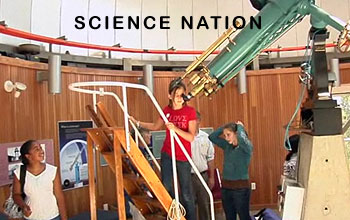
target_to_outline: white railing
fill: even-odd
[[[129,130],[129,122],[130,122],[136,134],[140,139],[145,146],[147,151],[156,165],[159,170],[160,167],[135,125],[129,118],[127,102],[127,88],[132,88],[144,90],[150,98],[155,107],[165,123],[169,122],[155,98],[150,90],[145,86],[140,84],[136,84],[120,82],[96,81],[92,82],[79,82],[73,83],[69,85],[69,89],[76,92],[90,94],[94,95],[93,96],[94,107],[96,104],[96,95],[104,96],[109,95],[115,98],[124,113],[124,122],[127,146],[127,150],[130,151],[130,139],[128,138]],[[196,174],[205,188],[208,194],[210,199],[211,217],[212,220],[215,220],[214,207],[213,196],[210,189],[194,164],[186,149],[184,147],[178,136],[175,132],[171,131],[171,142],[172,158],[173,170],[175,198],[176,204],[176,209],[179,210],[179,201],[177,176],[174,140],[177,142],[193,169]],[[122,87],[123,103],[121,101],[119,97],[113,92],[106,92],[103,88],[107,86]],[[98,90],[94,90],[80,87],[88,87],[92,87],[90,86],[98,87]],[[180,219],[181,215],[176,218]]]

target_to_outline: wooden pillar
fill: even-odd
[[[125,205],[124,192],[122,168],[122,161],[121,148],[122,150],[121,144],[116,133],[116,131],[114,131],[114,152],[115,164],[116,188],[116,192],[118,207],[118,212],[119,220],[126,220]]]
[[[93,142],[90,136],[89,131],[87,131],[87,138],[88,158],[88,168],[89,186],[90,204],[90,208],[91,220],[97,220],[96,205],[96,191],[95,180],[94,163],[93,144]]]
[[[96,151],[95,153],[96,157],[96,173],[97,177],[96,178],[96,182],[99,184],[97,185],[98,191],[98,196],[103,196],[104,194],[104,188],[103,190],[104,183],[103,174],[101,164],[101,155],[100,151]]]

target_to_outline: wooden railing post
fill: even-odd
[[[122,160],[122,156],[121,151],[122,149],[121,144],[116,133],[116,131],[114,131],[114,152],[115,164],[116,188],[116,192],[118,207],[118,212],[119,220],[126,220],[125,205],[124,192],[123,179]]]
[[[93,146],[93,142],[91,137],[90,136],[89,131],[87,131],[87,136],[88,164],[89,185],[90,204],[90,208],[91,220],[97,220],[96,203],[96,193],[95,176],[94,167]]]

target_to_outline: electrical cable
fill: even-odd
[[[299,77],[301,80],[302,86],[300,92],[299,99],[295,110],[291,118],[286,127],[286,129],[284,137],[284,143],[288,143],[286,144],[288,145],[284,144],[284,146],[289,152],[291,149],[291,147],[289,139],[289,131],[290,127],[296,116],[300,108],[304,95],[305,90],[307,85],[309,81],[311,76],[311,72],[309,72],[311,69],[311,61],[312,53],[308,55],[309,50],[310,46],[310,35],[309,33],[308,37],[306,49],[304,55],[305,60],[307,61],[304,73],[307,76],[303,77]],[[321,31],[319,30],[318,30],[313,33],[312,40],[313,41],[317,32]]]

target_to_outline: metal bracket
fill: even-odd
[[[36,76],[37,83],[38,82],[48,81],[48,71],[37,71]]]

